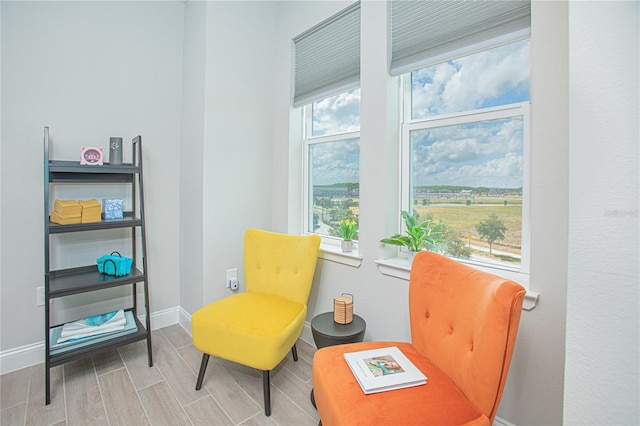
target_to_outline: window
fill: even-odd
[[[322,235],[324,248],[339,242],[339,221],[349,219],[358,223],[360,150],[360,2],[358,1],[321,22],[293,39],[294,51],[293,107],[303,107],[304,129],[302,136],[303,144],[303,231]],[[359,266],[359,261],[354,260],[357,256],[347,255],[350,259],[339,259],[340,262]]]
[[[360,88],[314,102],[304,107],[305,125],[304,152],[305,156],[304,166],[305,186],[305,218],[304,225],[306,232],[315,233],[325,237],[339,237],[339,221],[346,218],[354,220],[358,223],[359,211],[360,126]]]
[[[527,226],[527,193],[529,122],[529,39],[519,41],[417,70],[403,76],[404,98],[402,140],[402,208],[417,215],[423,220],[429,219],[444,223],[445,240],[438,248],[443,254],[477,263],[486,264],[516,271],[528,270],[526,257],[528,241]]]

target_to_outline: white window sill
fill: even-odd
[[[319,258],[357,268],[362,264],[363,257],[359,255],[357,243],[354,243],[353,251],[349,253],[343,253],[339,245],[332,244],[324,241],[320,245]]]
[[[504,270],[476,265],[472,265],[478,269],[492,273],[522,284],[527,290],[523,305],[523,309],[529,311],[535,308],[539,297],[539,293],[528,289],[528,275],[523,273]],[[382,274],[406,280],[408,281],[410,276],[410,266],[406,257],[396,257],[388,259],[374,261],[378,264],[379,270]]]

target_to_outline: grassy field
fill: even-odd
[[[414,205],[414,209],[424,221],[430,214],[437,220],[445,221],[450,228],[454,230],[461,240],[472,245],[488,249],[489,245],[486,240],[482,240],[475,227],[482,221],[487,219],[491,214],[495,214],[506,225],[505,239],[493,243],[493,250],[506,252],[521,255],[522,201],[521,197],[477,197],[472,200],[471,205],[466,206],[466,199],[452,198],[431,199],[429,205]],[[358,200],[356,199],[355,207],[351,207],[352,213],[358,214]],[[314,205],[314,211],[320,215],[322,210],[320,206]],[[340,203],[343,199],[333,199],[333,203]],[[483,254],[483,250],[472,250],[479,254]],[[508,262],[513,262],[514,258],[509,258]],[[502,257],[494,253],[495,258]],[[466,238],[471,233],[471,239]],[[507,206],[503,203],[507,200]]]
[[[444,220],[450,228],[454,229],[463,240],[468,242],[467,235],[471,233],[471,244],[488,247],[486,241],[481,240],[475,226],[483,220],[487,219],[491,214],[495,214],[503,222],[507,229],[504,240],[494,242],[493,249],[516,253],[520,253],[521,246],[522,204],[511,203],[507,205],[501,204],[474,204],[467,206],[463,204],[458,206],[433,204],[426,206],[414,206],[415,211],[419,214],[421,219],[431,215],[437,220]]]

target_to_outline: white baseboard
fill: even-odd
[[[0,375],[4,374],[44,362],[44,340],[39,342],[7,350],[0,352]],[[153,330],[179,323],[185,326],[185,324],[180,320],[186,313],[181,307],[176,307],[152,313],[151,318],[151,325]],[[144,315],[138,318],[144,324],[146,319]],[[190,317],[187,313],[189,327],[190,331]]]
[[[494,419],[493,426],[516,426],[516,425],[508,421],[497,416]]]
[[[179,308],[179,315],[178,322],[187,332],[191,337],[192,335],[191,324],[191,315],[181,307],[177,307]]]
[[[300,337],[300,339],[308,343],[314,347],[315,347],[315,343],[314,342],[310,324],[309,322],[305,322]]]
[[[0,374],[4,374],[44,362],[44,341],[41,342],[23,346],[21,347],[7,350],[0,353]]]

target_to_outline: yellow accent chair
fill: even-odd
[[[313,382],[315,401],[323,426],[344,425],[492,425],[504,388],[514,348],[525,291],[519,284],[473,268],[435,253],[426,251],[416,254],[410,274],[408,307],[412,342],[366,342],[326,347],[316,351],[313,361]],[[381,348],[396,345],[427,377],[427,383],[419,386],[365,395],[343,358],[344,353]]]
[[[319,235],[289,235],[248,228],[244,238],[244,264],[246,291],[226,297],[201,308],[192,314],[192,333],[194,345],[203,355],[195,390],[201,389],[210,355],[262,370],[265,416],[271,415],[269,372],[283,360],[290,349],[296,362],[298,357],[295,344],[301,333],[307,313],[307,303],[316,267],[320,242]]]

